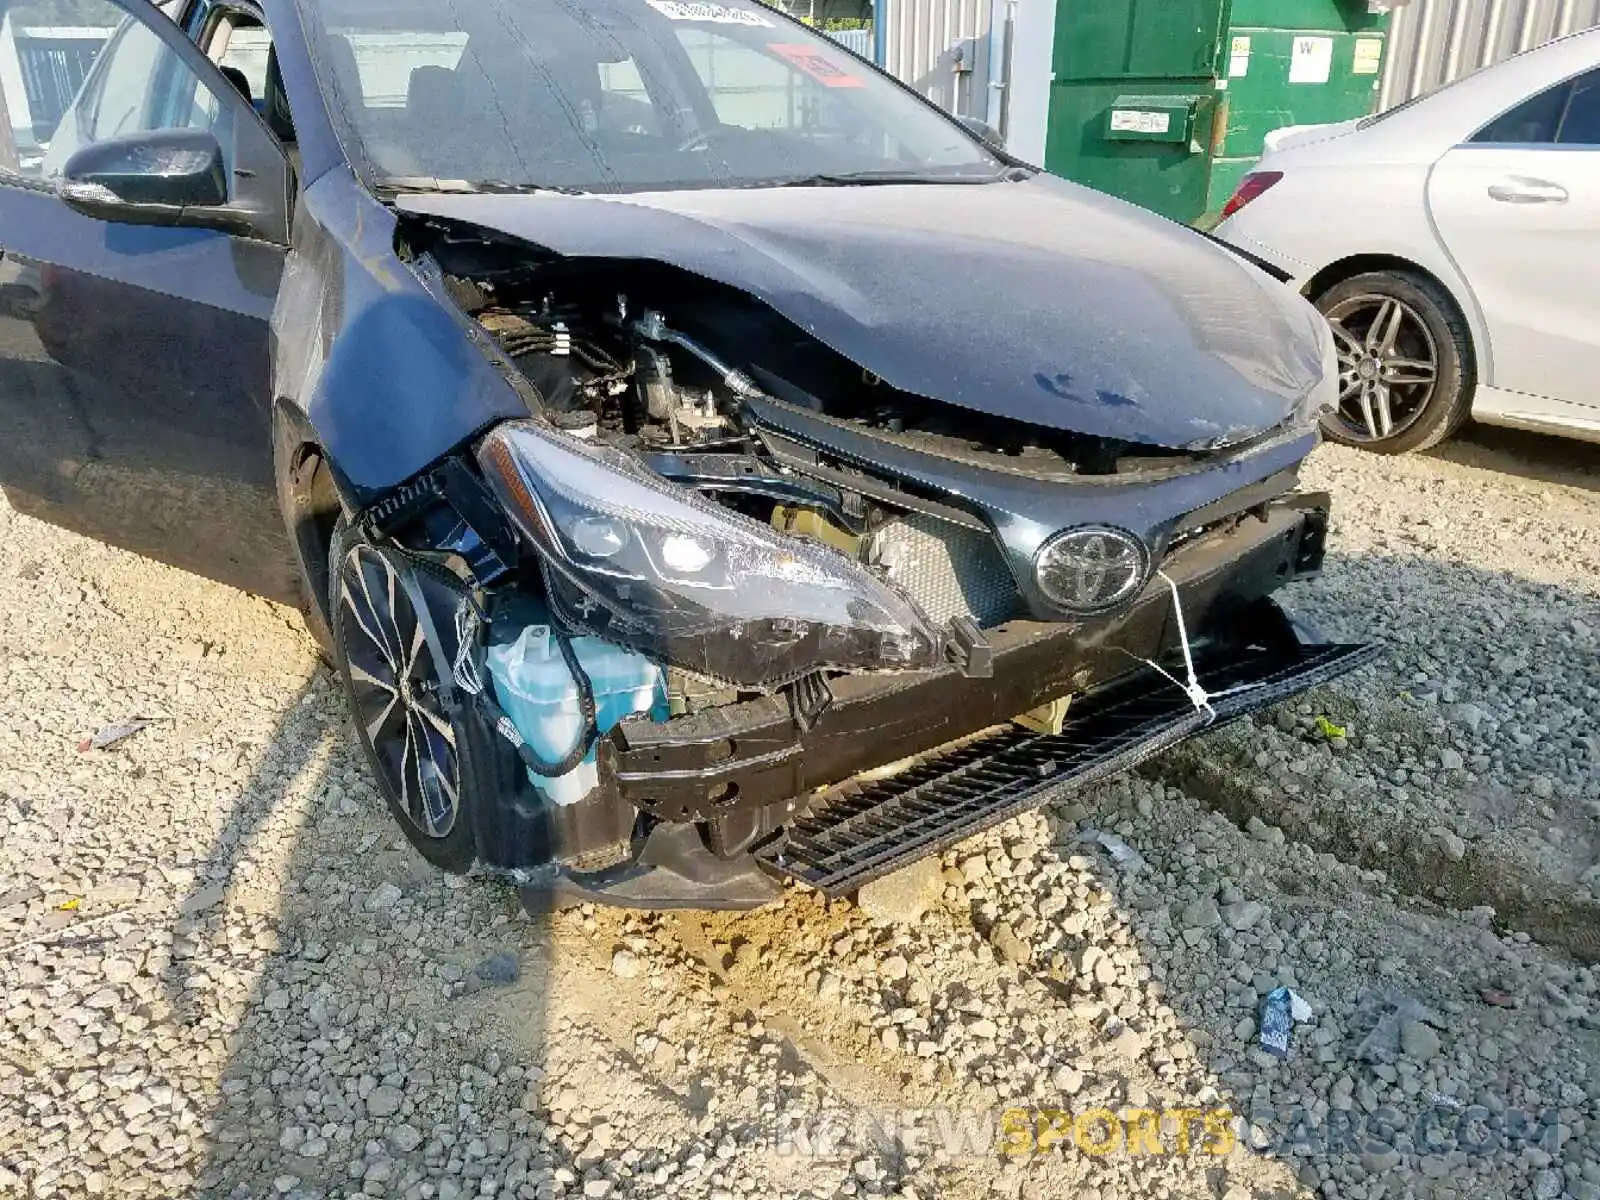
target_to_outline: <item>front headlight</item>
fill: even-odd
[[[798,541],[665,482],[619,450],[578,442],[530,421],[501,425],[484,440],[477,455],[486,477],[506,510],[549,567],[550,602],[570,625],[657,659],[739,686],[772,689],[818,669],[908,669],[932,666],[939,660],[939,639],[911,603],[830,547]]]

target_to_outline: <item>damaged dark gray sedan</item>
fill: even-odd
[[[750,906],[775,897],[785,876],[838,895],[1078,785],[1359,665],[1369,648],[1321,643],[1285,616],[1271,594],[1321,568],[1329,500],[1296,484],[1338,377],[1330,334],[1314,310],[1246,262],[1188,230],[1032,170],[846,51],[753,0],[188,0],[75,0],[105,8],[110,37],[59,126],[5,129],[0,150],[0,480],[16,508],[302,608],[344,681],[358,736],[396,820],[432,864],[506,872],[536,894],[640,905]]]

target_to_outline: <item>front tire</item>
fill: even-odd
[[[430,639],[431,620],[406,578],[409,565],[402,554],[367,544],[341,519],[330,547],[330,614],[335,663],[348,700],[353,727],[386,804],[409,841],[429,863],[450,873],[464,874],[477,857],[473,807],[468,802],[473,772],[466,730],[445,699],[452,690],[440,661],[437,634]]]
[[[1314,299],[1334,330],[1340,369],[1338,408],[1323,419],[1323,431],[1330,440],[1380,453],[1397,454],[1430,448],[1454,433],[1467,420],[1477,379],[1467,323],[1452,299],[1433,279],[1411,271],[1375,271],[1345,279]]]

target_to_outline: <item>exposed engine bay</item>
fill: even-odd
[[[601,436],[627,448],[699,452],[753,448],[742,401],[759,394],[884,439],[983,467],[1047,478],[1105,476],[1203,465],[1218,455],[1075,434],[993,415],[898,391],[734,289],[656,263],[598,264],[555,259],[487,268],[476,261],[485,246],[463,247],[445,240],[432,247],[450,297],[489,332],[538,390],[557,426],[584,436]]]
[[[931,496],[899,496],[891,483],[844,461],[814,455],[752,422],[749,404],[762,396],[943,454],[971,459],[1014,459],[1016,467],[1075,470],[1068,453],[1080,452],[1086,465],[1100,467],[1116,451],[1086,438],[1082,447],[991,419],[986,424],[1010,441],[1004,446],[984,432],[982,417],[900,395],[820,347],[786,335],[781,322],[714,294],[673,306],[671,319],[638,290],[564,303],[554,293],[523,300],[500,296],[475,314],[549,406],[543,414],[560,430],[638,454],[649,469],[792,537],[819,543],[858,561],[900,587],[940,626],[961,616],[990,627],[1023,612],[1022,599],[991,536],[966,521],[952,521]],[[739,346],[759,361],[783,363],[788,373],[735,367],[707,346],[710,340]]]
[[[441,290],[496,343],[533,391],[529,408],[570,436],[626,454],[657,475],[784,535],[843,554],[908,597],[940,632],[943,645],[932,650],[964,664],[985,630],[1026,614],[1060,620],[1075,613],[1047,610],[1017,583],[1018,562],[1008,557],[981,508],[882,460],[892,451],[1026,486],[1160,480],[1194,472],[1239,453],[1170,448],[1101,438],[1030,424],[899,391],[738,290],[661,263],[570,260],[452,224],[428,224],[417,234],[413,251]],[[714,683],[674,690],[673,711],[694,711],[707,696],[722,699],[737,693],[717,684],[751,684],[711,672]],[[889,654],[879,668],[919,665]]]
[[[1002,726],[1052,748],[1017,777],[1029,797],[1050,777],[1094,777],[1129,747],[1152,746],[1216,718],[1194,662],[1254,672],[1245,688],[1267,688],[1276,671],[1318,671],[1267,594],[1320,566],[1327,499],[1294,493],[1297,467],[1315,437],[1302,411],[1223,447],[1168,446],[1074,432],[1071,396],[1034,408],[1062,419],[1053,427],[900,390],[739,288],[657,261],[571,258],[465,223],[417,217],[402,227],[401,256],[523,398],[529,417],[505,419],[366,511],[364,537],[413,558],[387,559],[436,617],[432,639],[457,691],[520,768],[497,778],[491,828],[479,831],[481,860],[514,869],[549,862],[597,893],[665,903],[664,885],[740,903],[767,892],[760,871],[795,874],[828,888],[890,869],[891,857],[1000,816],[1010,794],[983,783],[984,807],[963,818],[908,825],[858,863],[789,869],[781,857],[815,790]],[[1088,733],[1070,733],[1069,699],[1111,684],[1101,699],[1072,708]],[[1181,649],[1187,683],[1155,662]],[[849,825],[845,793],[826,802]],[[728,870],[722,884],[683,880]]]

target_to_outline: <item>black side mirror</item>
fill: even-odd
[[[982,119],[969,116],[957,116],[959,122],[991,149],[1004,154],[1006,150],[1004,139],[995,128]]]
[[[221,145],[213,134],[204,130],[166,129],[127,135],[83,146],[65,162],[62,176],[55,181],[57,193],[70,208],[102,220],[128,224],[213,227],[248,233],[249,215],[228,208],[228,175]]]

